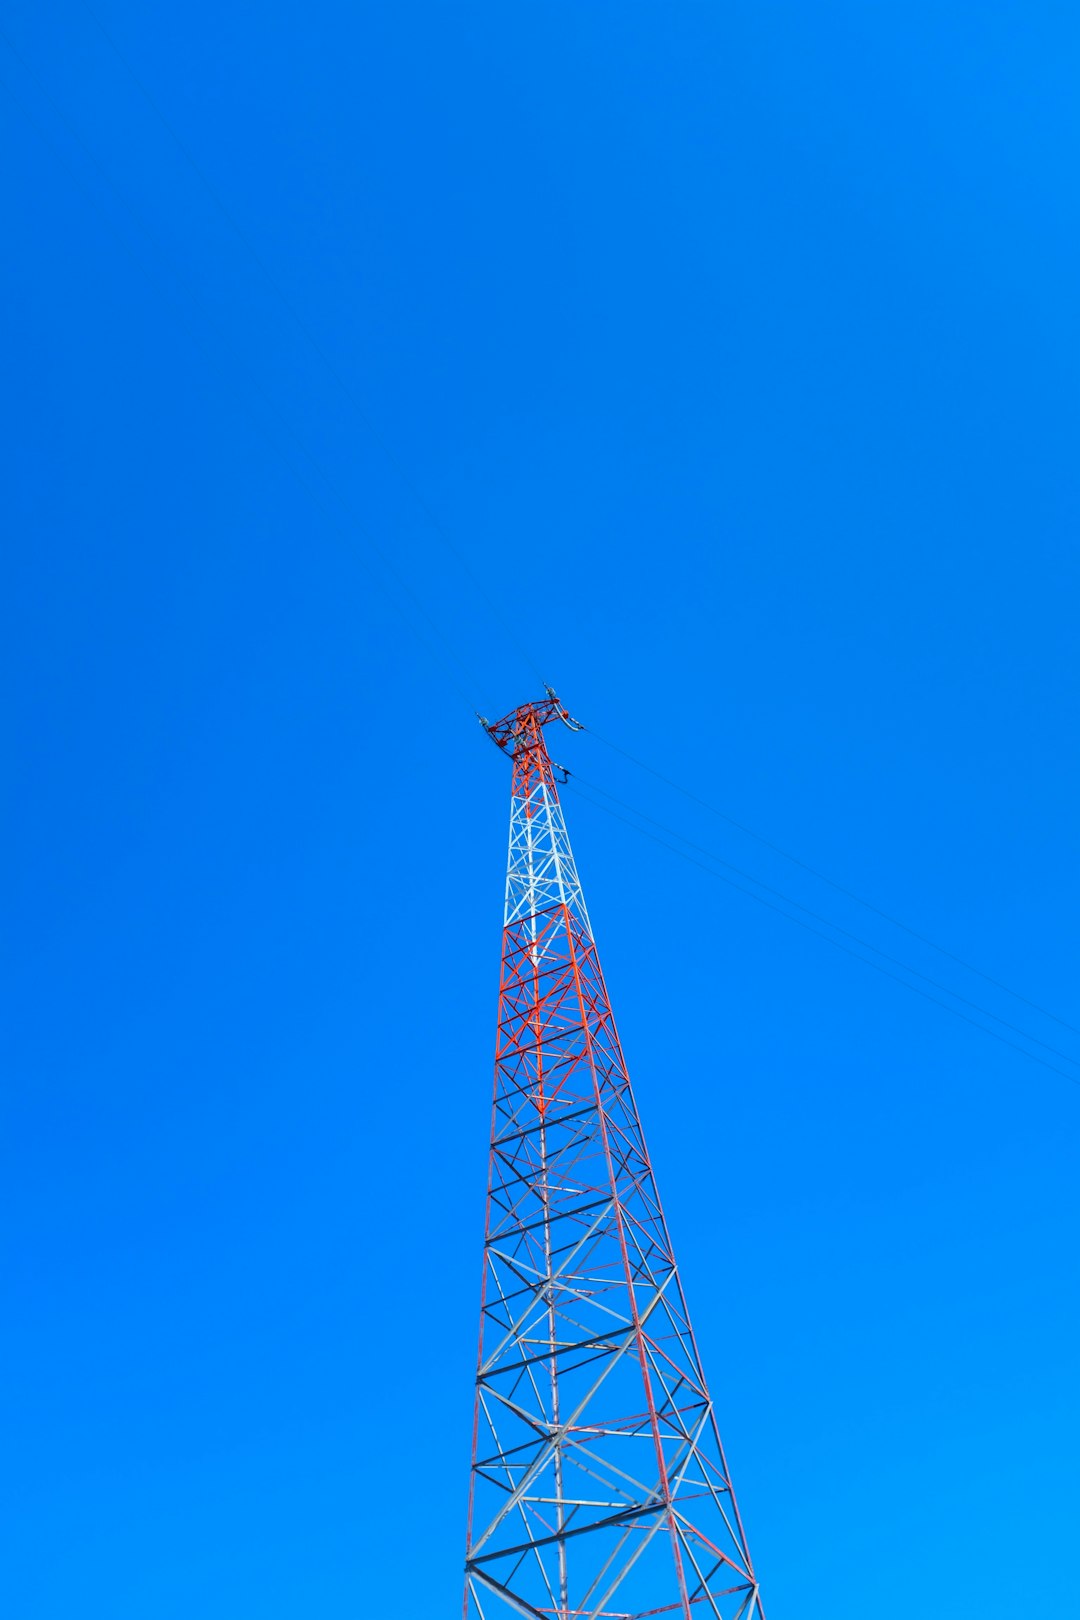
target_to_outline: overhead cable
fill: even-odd
[[[619,745],[587,726],[589,733],[605,746],[620,754],[636,766],[735,828],[838,892],[1010,996],[1074,1033],[1080,1034],[1079,1028],[920,932],[727,813]]]
[[[833,933],[826,932],[801,918],[793,915],[771,900],[716,870],[716,866],[698,858],[642,826],[638,820],[634,820],[594,798],[574,772],[570,774],[569,787],[578,793],[580,797],[615,819],[632,828],[642,836],[648,838],[722,882],[746,895],[768,909],[777,913],[806,931],[826,941],[841,951],[931,1002],[1040,1065],[1068,1080],[1074,1084],[1080,1086],[1080,1077],[1074,1075],[1043,1058],[962,1011],[905,978],[888,967],[835,938]],[[984,1015],[1002,1023],[1024,1038],[1049,1050],[1071,1063],[1079,1061],[1064,1053],[1060,1053],[1026,1032],[1008,1024],[983,1008],[966,1000],[955,992],[882,952],[878,952],[877,948],[837,927],[826,919],[810,912],[816,921],[823,923],[825,929],[832,929],[864,947],[881,955],[886,960],[942,990],[944,994],[951,996]],[[690,845],[706,855],[709,862],[718,862],[730,867],[729,863],[696,845]],[[804,911],[809,910],[778,891],[770,889],[768,892]],[[681,834],[654,822],[671,836],[690,844]],[[652,821],[651,817],[645,817],[629,806],[623,806],[634,816],[638,816],[642,819]],[[755,883],[760,882],[749,874],[741,873]],[[742,869],[732,867],[738,872]]]

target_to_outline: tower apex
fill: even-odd
[[[534,746],[540,735],[542,727],[558,719],[571,730],[578,731],[585,729],[581,723],[573,719],[552,688],[548,685],[545,689],[547,695],[544,699],[527,701],[493,724],[481,715],[477,715],[479,722],[497,746],[513,755],[523,746]]]

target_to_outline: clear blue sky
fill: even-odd
[[[12,1620],[337,1620],[458,1613],[508,779],[470,710],[499,714],[538,690],[515,636],[586,724],[1080,1029],[1076,941],[1080,23],[1064,4],[666,4],[92,4],[368,417],[359,415],[79,1],[9,0],[0,19],[4,328],[6,852],[2,1587]],[[570,826],[772,1620],[961,1619],[1078,1612],[1077,1173],[1080,1089],[568,795]],[[558,743],[570,768],[1070,1056],[1049,1061],[1079,1077],[1080,1037],[848,901],[584,735]],[[495,617],[429,522],[419,494],[485,585]]]

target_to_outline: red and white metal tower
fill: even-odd
[[[486,730],[513,761],[513,778],[463,1615],[491,1620],[510,1612],[540,1620],[634,1620],[667,1613],[688,1620],[765,1620],[762,1605],[563,819],[543,727],[555,719],[576,726],[551,692],[546,700],[525,704]]]

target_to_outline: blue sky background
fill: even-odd
[[[539,690],[519,642],[588,726],[1076,1027],[1066,1029],[897,930],[582,734],[555,752],[594,783],[1066,1054],[1054,1074],[740,894],[569,792],[567,812],[771,1620],[1065,1614],[1077,1610],[1077,1139],[1080,1134],[1076,717],[1080,25],[1064,4],[346,4],[149,6],[94,0],[94,9],[226,205],[220,209],[83,5],[7,0],[0,18],[4,314],[6,883],[2,1587],[15,1620],[221,1620],[454,1615],[459,1605],[508,776],[470,712],[501,713]]]

